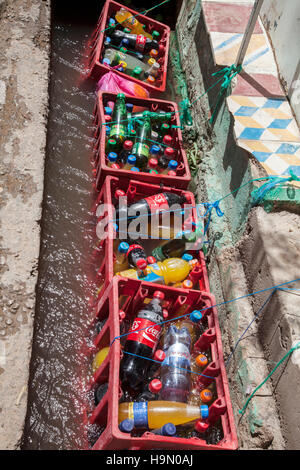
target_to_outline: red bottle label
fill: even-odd
[[[169,209],[169,205],[167,200],[163,193],[145,198],[150,208],[151,213],[156,213],[164,210],[168,210]]]
[[[158,343],[160,335],[161,326],[149,320],[141,318],[135,318],[129,332],[128,336],[128,340],[138,342],[146,345],[152,349],[155,349]]]
[[[136,47],[135,47],[137,51],[143,52],[145,47],[146,41],[146,37],[142,35],[137,35],[136,40]]]

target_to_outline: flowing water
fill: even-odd
[[[92,122],[92,113],[95,100],[95,82],[82,79],[88,50],[85,46],[101,10],[101,1],[90,18],[82,12],[79,18],[74,17],[67,11],[61,11],[54,2],[52,24],[52,41],[50,93],[50,107],[48,131],[41,247],[35,325],[29,386],[29,403],[23,441],[23,449],[72,449],[85,447],[82,419],[81,398],[78,391],[79,370],[84,359],[80,353],[82,337],[91,314],[87,299],[96,289],[90,256],[94,242],[95,227],[91,212],[93,193],[93,183],[90,158],[93,131]]]

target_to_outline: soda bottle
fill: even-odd
[[[126,419],[133,419],[135,428],[154,429],[160,428],[171,421],[175,426],[185,424],[198,419],[207,419],[209,415],[208,405],[203,405],[199,407],[177,402],[168,401],[140,402],[121,403],[119,406],[119,423]]]
[[[148,171],[151,170],[155,170],[157,168],[158,164],[158,160],[154,158],[150,158],[148,162],[148,166],[147,167]]]
[[[125,95],[122,93],[118,93],[116,99],[112,115],[112,121],[110,134],[110,138],[113,138],[117,143],[118,147],[122,146],[123,142],[124,142],[127,128],[127,114],[125,102]]]
[[[161,379],[163,385],[160,398],[183,403],[187,402],[190,389],[190,380],[191,358],[190,352],[191,338],[188,329],[184,327],[177,329],[176,325],[171,325],[168,329],[165,335],[163,349],[166,354],[166,358],[161,367]]]
[[[147,275],[143,279],[144,281],[157,283],[159,284],[168,285],[176,283],[181,282],[186,279],[191,269],[190,263],[180,258],[169,258],[162,262],[158,262],[154,263],[148,265],[146,269]],[[135,269],[124,270],[115,274],[134,279],[139,279],[139,275]]]
[[[108,383],[104,383],[98,386],[97,386],[94,392],[94,401],[96,407],[100,402],[104,396],[108,389]]]
[[[118,225],[119,218],[129,217],[128,221],[132,220],[140,215],[148,215],[148,218],[152,214],[156,214],[161,212],[170,210],[171,207],[176,204],[181,205],[188,201],[185,196],[169,192],[164,192],[155,195],[144,198],[128,206],[128,210],[124,207],[116,210],[115,221]]]
[[[116,255],[116,260],[114,264],[114,274],[119,271],[128,268],[128,264],[127,253],[129,248],[129,244],[125,242],[121,242],[118,247],[118,249]]]
[[[170,170],[175,172],[176,175],[176,171],[178,164],[175,160],[170,160],[168,163],[168,164],[167,168],[162,171],[162,174],[168,174]]]
[[[186,243],[193,243],[197,240],[198,232],[185,231],[178,233],[174,239],[166,241],[152,250],[152,254],[158,261],[162,261],[168,258],[173,257],[181,257],[186,249]]]
[[[124,8],[122,8],[116,13],[115,18],[117,22],[122,23],[123,28],[127,28],[134,34],[141,34],[152,40],[152,36],[148,33],[146,33],[144,29],[142,24],[133,16],[133,14],[128,11]]]
[[[111,40],[112,44],[119,46],[123,40],[123,44],[134,50],[138,51],[142,53],[148,52],[152,49],[159,50],[159,45],[156,40],[152,40],[148,38],[143,34],[129,34],[116,30],[115,30],[108,33]],[[123,39],[127,39],[126,43],[124,43]]]
[[[117,50],[112,48],[107,48],[104,52],[102,63],[106,65],[113,66],[119,65],[120,61],[127,63],[126,71],[131,75],[133,71],[136,67],[140,67],[144,72],[149,66],[135,56],[133,56],[127,53],[122,52],[121,50]]]
[[[194,310],[189,314],[191,315],[187,315],[183,318],[179,319],[176,323],[177,328],[186,328],[189,332],[191,339],[191,343],[194,344],[195,340],[198,339],[201,330],[197,327],[203,316],[200,310]]]
[[[117,143],[115,139],[110,138],[107,140],[106,147],[106,151],[107,153],[112,152],[116,152],[117,148]],[[108,131],[111,132],[111,131],[112,130]]]
[[[124,54],[126,54],[134,57],[142,61],[144,60],[144,55],[141,53],[128,50],[127,48],[129,44],[127,39],[123,39],[120,45],[121,46],[119,50]]]
[[[174,437],[176,434],[176,426],[172,423],[167,423],[160,428],[152,431],[153,434]]]
[[[162,303],[164,299],[164,294],[160,291],[155,291],[151,302],[141,308],[138,313],[132,324],[124,346],[124,352],[120,367],[120,374],[122,387],[129,388],[136,390],[140,387],[147,375],[150,361],[143,358],[148,358],[152,357],[159,340],[161,332],[161,327],[158,323],[162,322],[163,318],[163,312]],[[125,354],[127,352],[132,354]],[[121,421],[127,417],[124,417]]]
[[[125,170],[132,170],[136,163],[136,158],[135,156],[130,154],[127,159],[127,161],[123,168]]]
[[[121,152],[119,153],[117,161],[123,164],[126,164],[128,157],[128,156],[132,154],[133,142],[130,140],[125,140]]]
[[[125,419],[119,424],[119,428],[121,432],[128,433],[130,433],[134,428],[134,421],[130,419]]]
[[[158,76],[160,68],[160,64],[159,63],[155,61],[156,60],[152,58],[148,60],[149,69],[145,70],[145,77],[152,76],[156,78]]]
[[[110,152],[107,156],[108,162],[108,166],[111,167],[112,167],[113,164],[116,163],[117,159],[117,154],[114,152]]]
[[[154,145],[151,146],[149,154],[149,157],[152,158],[158,159],[160,151],[160,147],[159,146],[154,144]]]
[[[162,386],[161,380],[157,379],[153,379],[148,383],[147,383],[143,390],[141,394],[139,394],[136,401],[142,402],[145,401],[152,401],[158,399],[158,395],[161,390]]]
[[[143,247],[137,244],[131,244],[128,249],[127,254],[127,258],[129,263],[132,267],[136,267],[138,266],[137,262],[141,259],[145,260],[147,266],[147,255]]]
[[[137,160],[136,164],[138,168],[142,169],[146,167],[148,161],[149,155],[149,146],[146,142],[151,139],[151,124],[150,115],[148,111],[144,111],[143,114],[143,122],[138,121],[138,126],[136,140],[135,144],[134,144],[132,153],[136,156]]]

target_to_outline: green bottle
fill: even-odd
[[[109,137],[114,139],[117,143],[117,148],[121,147],[125,139],[126,134],[127,130],[127,113],[125,101],[125,96],[123,93],[119,93],[117,96],[112,115],[112,120],[111,129]]]
[[[156,259],[158,261],[162,261],[168,258],[178,257],[180,258],[186,249],[186,243],[195,243],[197,239],[200,235],[200,233],[196,231],[192,232],[186,232],[182,234],[182,238],[175,238],[165,242],[161,245],[152,250],[152,254]]]
[[[143,111],[142,121],[137,121],[137,130],[136,141],[133,147],[132,153],[136,158],[136,166],[141,169],[145,168],[147,166],[149,155],[149,150],[150,150],[149,146],[146,142],[151,138],[151,119],[149,111]]]

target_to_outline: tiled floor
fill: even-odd
[[[232,94],[227,99],[227,104],[235,119],[234,129],[236,138],[239,145],[252,153],[269,175],[288,175],[291,169],[297,176],[300,176],[300,132],[291,110],[290,105],[285,96],[279,81],[277,68],[272,49],[260,19],[258,20],[247,51],[243,65],[243,72],[232,81]],[[254,1],[250,0],[207,0],[202,4],[206,23],[211,38],[216,64],[224,66],[234,63],[249,19]]]

